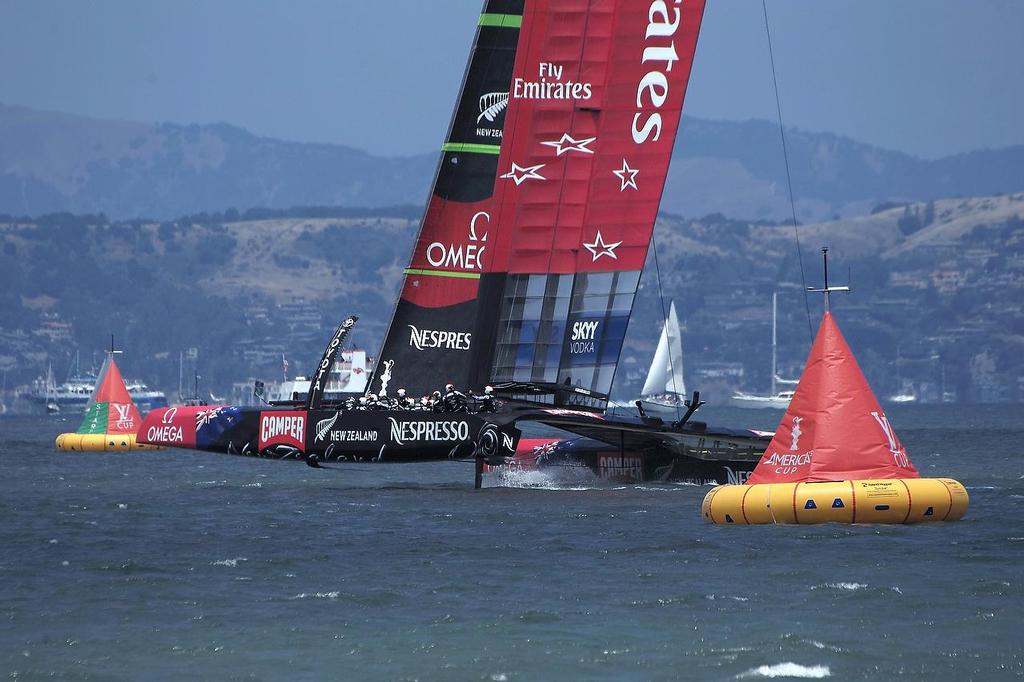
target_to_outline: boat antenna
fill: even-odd
[[[114,334],[111,334],[110,348],[107,352],[111,357],[116,354],[122,354],[124,350],[116,350],[115,347]]]
[[[798,255],[802,284],[805,290],[804,297],[809,339],[813,339],[813,334],[808,296],[808,291],[798,227],[788,151],[784,127],[772,45],[766,0],[762,0],[764,18],[770,61],[779,128],[784,160],[791,215]],[[827,308],[827,294],[826,296],[826,310]]]
[[[806,288],[806,293],[822,293],[824,296],[824,309],[826,313],[830,311],[830,293],[834,292],[849,293],[851,290],[849,286],[830,286],[828,279],[828,247],[822,247],[824,279],[824,287],[820,289],[810,287]]]

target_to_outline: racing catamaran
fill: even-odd
[[[151,412],[138,434],[141,442],[249,455],[302,459],[313,466],[325,460],[415,461],[475,457],[478,466],[505,462],[514,455],[524,422],[539,422],[600,441],[647,476],[693,461],[703,479],[728,480],[720,465],[751,470],[769,440],[757,432],[710,428],[689,418],[701,403],[697,394],[673,423],[642,415],[621,417],[604,413],[668,170],[705,4],[704,0],[662,0],[591,2],[584,0],[487,0],[427,205],[394,313],[368,389],[384,405],[402,388],[408,396],[426,395],[448,384],[477,393],[494,386],[494,412],[394,409],[349,409],[323,401],[322,381],[355,318],[348,318],[333,337],[315,373],[306,403],[281,410],[225,406],[181,407]]]

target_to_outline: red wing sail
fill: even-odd
[[[830,313],[826,312],[819,329],[797,389],[772,441],[747,483],[807,482],[861,479],[912,478],[919,476],[871,390],[857,362]]]
[[[118,367],[112,356],[108,355],[100,373],[94,393],[87,408],[78,432],[96,434],[135,433],[141,424],[141,417],[130,396]]]
[[[489,382],[567,383],[605,396],[609,391],[662,195],[705,2],[649,1],[526,0],[515,17],[494,12],[495,1],[487,5],[434,190],[383,351],[372,388],[406,386],[418,394],[451,381],[474,390]],[[480,77],[482,56],[488,56],[490,80]],[[504,2],[503,10],[513,12],[516,3]]]

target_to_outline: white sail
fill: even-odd
[[[669,314],[660,336],[658,345],[646,380],[641,393],[644,396],[671,393],[685,395],[686,391],[683,376],[683,361],[680,328],[673,301],[670,305]]]

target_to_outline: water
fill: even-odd
[[[54,453],[52,436],[75,425],[46,419],[3,418],[0,425],[0,679],[392,679],[457,680],[614,679],[1005,679],[1024,675],[1020,630],[1024,603],[1024,521],[1024,408],[903,406],[888,413],[922,475],[948,475],[965,482],[972,498],[963,522],[915,526],[717,527],[703,524],[698,509],[706,488],[681,485],[604,486],[582,478],[563,482],[533,473],[519,478],[516,488],[473,490],[471,464],[353,465],[319,471],[300,465],[172,450],[137,454]],[[733,424],[772,425],[778,414],[707,410],[707,417]]]

